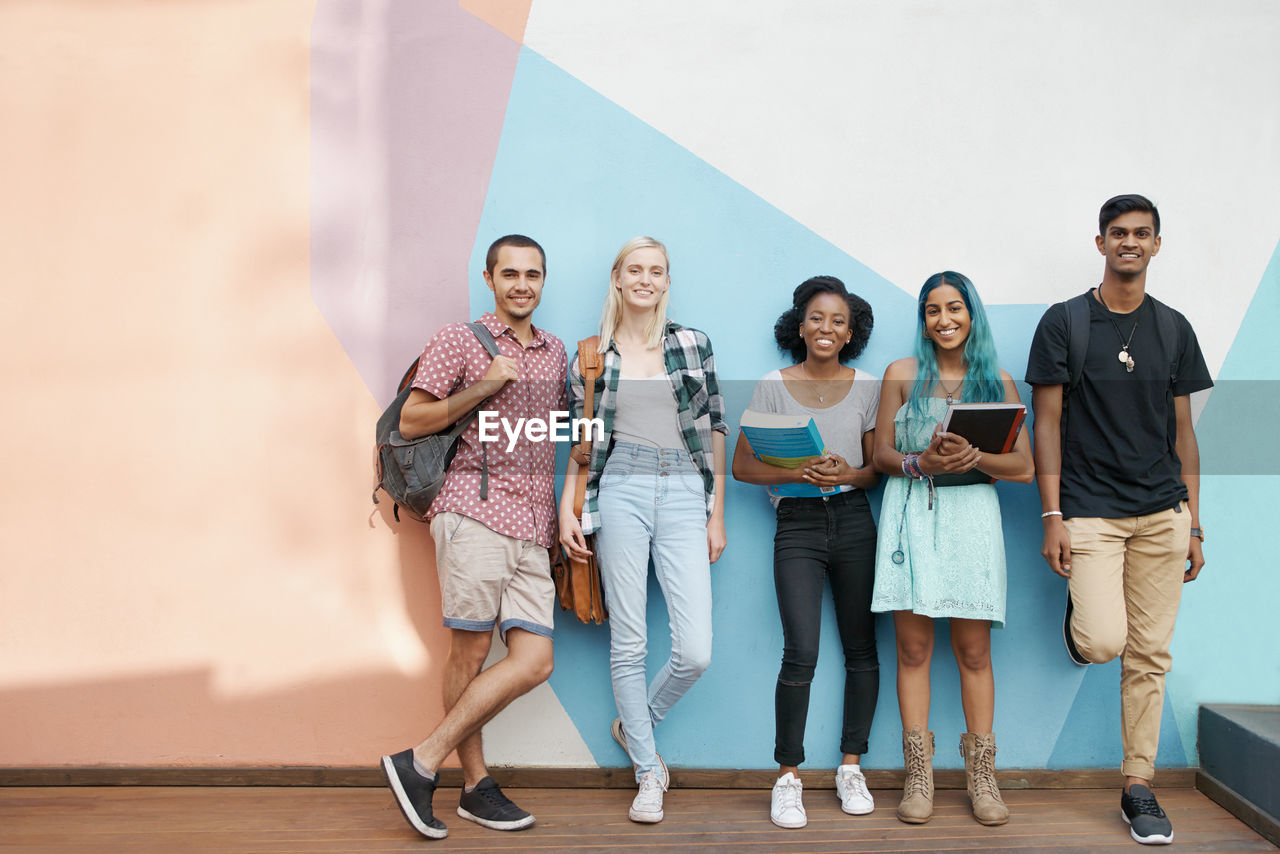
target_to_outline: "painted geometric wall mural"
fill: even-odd
[[[900,102],[900,89],[938,79],[925,50],[949,25],[978,39],[1001,5],[924,20],[914,43],[907,32],[927,14],[911,5],[819,3],[825,14],[796,15],[769,80],[735,76],[758,38],[721,3],[700,9],[584,3],[438,3],[320,0],[313,29],[313,101],[312,295],[373,394],[384,403],[404,366],[440,324],[480,314],[492,303],[479,275],[486,245],[501,233],[526,232],[546,246],[549,277],[536,321],[569,342],[594,332],[612,253],[635,234],[654,234],[671,249],[672,316],[706,331],[714,342],[733,433],[757,377],[784,362],[772,343],[771,328],[796,283],[819,272],[837,275],[875,308],[875,332],[855,367],[874,373],[905,353],[914,333],[914,292],[926,275],[949,266],[970,274],[986,297],[1003,368],[1021,378],[1032,332],[1046,305],[1094,285],[1099,261],[1091,246],[1097,204],[1115,192],[1142,191],[1155,197],[1165,217],[1165,247],[1152,272],[1153,291],[1192,318],[1220,387],[1198,404],[1208,568],[1184,596],[1167,693],[1159,766],[1195,765],[1195,711],[1200,702],[1279,700],[1280,654],[1254,598],[1278,602],[1280,584],[1245,508],[1270,501],[1280,464],[1239,475],[1222,449],[1261,437],[1251,426],[1276,422],[1274,319],[1280,304],[1275,191],[1280,189],[1280,157],[1245,140],[1229,142],[1254,178],[1217,204],[1204,188],[1210,177],[1229,187],[1236,167],[1172,139],[1146,162],[1122,141],[1062,127],[1063,116],[1106,120],[1075,93],[1101,73],[1068,51],[1030,69],[1024,47],[970,62],[955,73],[995,83],[1019,72],[1045,80],[1044,103],[1006,107],[988,86],[951,91],[945,109],[921,94],[911,114]],[[1039,558],[1041,528],[1034,486],[1000,485],[1009,565],[1007,626],[991,636],[1003,767],[1112,767],[1119,759],[1118,663],[1077,669],[1064,656],[1060,632],[1064,587]],[[711,669],[658,730],[663,752],[684,766],[761,768],[772,764],[773,690],[782,644],[772,580],[770,507],[759,489],[733,482],[727,492],[729,549],[713,570],[715,642]],[[515,704],[498,721],[519,719],[522,738],[506,740],[493,725],[490,751],[496,764],[625,764],[607,729],[615,713],[607,666],[608,630],[558,616],[552,693]],[[1176,112],[1198,116],[1215,103],[1247,139],[1251,127],[1277,129],[1276,112],[1256,114],[1256,103],[1275,104],[1280,60],[1251,35],[1233,49],[1257,64],[1248,86],[1270,87],[1271,100],[1219,99],[1216,88],[1175,88],[1189,70],[1160,63],[1153,76],[1167,75],[1147,122],[1157,138]],[[829,598],[807,737],[812,762],[835,760],[843,670]],[[931,726],[938,734],[940,768],[961,765],[953,743],[964,728],[945,624],[938,624]],[[883,769],[900,763],[891,620],[878,625],[881,692],[866,765]],[[832,29],[858,44],[880,33],[901,43],[898,54],[876,42],[875,61],[901,61],[870,78],[863,66],[814,57],[823,79],[786,63],[810,37],[822,45]],[[1178,18],[1136,50],[1140,58],[1199,24],[1195,5],[1180,4]],[[650,662],[666,657],[666,612],[653,582],[649,609]],[[1221,258],[1227,212],[1251,222],[1236,258]],[[1202,39],[1225,55],[1221,32],[1250,7],[1230,2]],[[1089,22],[1083,13],[1061,24],[1068,35]],[[973,152],[1000,149],[998,170]],[[1248,664],[1230,651],[1249,645]],[[684,76],[693,55],[701,75]]]

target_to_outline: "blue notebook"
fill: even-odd
[[[741,430],[747,438],[756,457],[768,464],[790,469],[799,468],[810,459],[825,454],[825,446],[814,419],[808,416],[746,410],[740,420]],[[821,487],[805,483],[791,483],[766,487],[771,495],[783,497],[816,497],[835,494],[839,491],[836,487]]]

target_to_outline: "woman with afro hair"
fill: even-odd
[[[756,385],[749,408],[756,411],[813,417],[825,442],[826,453],[793,470],[771,465],[756,457],[745,435],[738,439],[731,471],[737,480],[767,486],[778,519],[774,542],[774,579],[785,647],[775,692],[775,757],[780,775],[771,794],[771,821],[783,828],[798,828],[806,825],[798,767],[804,760],[804,737],[811,685],[818,656],[824,585],[830,582],[846,670],[840,750],[842,757],[834,782],[844,812],[858,816],[875,808],[860,767],[877,701],[879,676],[871,603],[877,534],[866,494],[880,479],[872,463],[879,378],[843,364],[862,353],[873,327],[872,310],[865,300],[848,292],[839,278],[816,275],[794,290],[792,305],[774,324],[777,345],[795,359],[795,364],[766,374]],[[809,484],[823,489],[824,495],[812,497],[781,496],[786,484]]]

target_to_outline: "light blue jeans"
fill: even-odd
[[[601,477],[598,501],[601,521],[597,545],[611,632],[610,666],[614,694],[637,779],[658,767],[653,729],[705,671],[710,661],[712,640],[710,567],[708,554],[706,500],[702,478],[687,451],[618,443],[613,447]],[[646,688],[647,622],[647,581],[650,555],[669,611],[671,639],[671,656]]]

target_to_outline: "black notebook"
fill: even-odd
[[[1026,408],[1022,403],[951,403],[942,422],[942,431],[960,435],[984,453],[1008,453],[1013,447],[1026,415]],[[995,479],[975,468],[962,474],[947,474],[935,476],[933,480],[936,486],[950,486],[986,483],[994,483]]]

